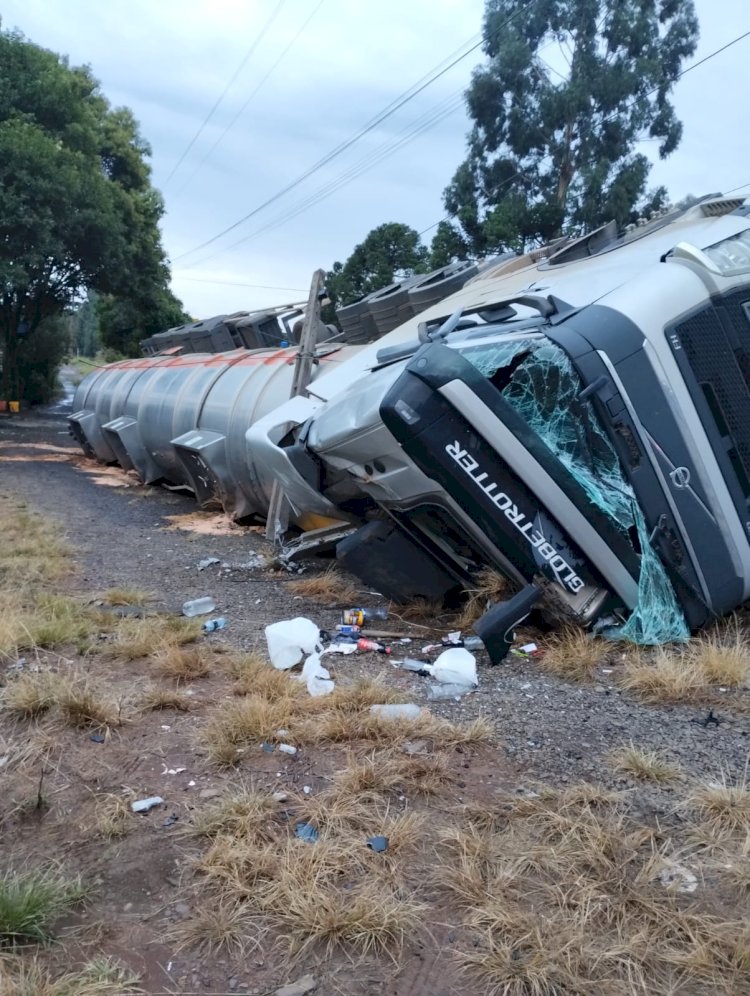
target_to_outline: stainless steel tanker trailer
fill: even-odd
[[[351,522],[358,527],[336,550],[341,563],[389,597],[451,600],[486,565],[506,576],[512,595],[476,625],[495,661],[507,651],[507,633],[534,605],[618,637],[644,643],[681,639],[750,597],[750,210],[743,200],[715,196],[620,235],[611,227],[553,248],[483,269],[459,291],[372,343],[321,366],[307,396],[245,410],[245,451],[232,463],[236,489],[246,491],[251,480],[279,481],[298,516],[311,512]],[[157,417],[174,417],[171,442],[176,449],[191,432],[168,399]],[[112,422],[126,411],[111,403],[104,413]],[[155,459],[158,446],[146,444],[146,457]],[[122,379],[116,367],[98,376]],[[119,458],[113,447],[99,458]]]

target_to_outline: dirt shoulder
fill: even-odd
[[[311,972],[319,993],[438,996],[504,993],[750,992],[741,922],[745,882],[726,867],[746,868],[750,810],[742,780],[748,760],[747,690],[715,690],[707,700],[649,706],[621,688],[624,651],[605,646],[587,681],[574,683],[552,676],[533,658],[514,657],[495,669],[479,654],[479,689],[459,701],[429,702],[427,679],[398,670],[376,653],[324,659],[336,679],[338,698],[322,706],[297,682],[272,687],[247,654],[266,656],[264,626],[301,615],[332,631],[341,609],[294,595],[287,573],[257,564],[272,553],[258,527],[242,528],[200,512],[187,494],[140,486],[131,475],[84,460],[60,418],[35,416],[0,423],[0,517],[22,499],[31,513],[51,522],[73,551],[73,571],[51,591],[89,604],[109,588],[152,591],[144,621],[136,613],[124,622],[136,628],[153,614],[176,619],[185,600],[211,594],[228,627],[189,646],[201,648],[207,673],[195,679],[170,677],[158,644],[133,659],[110,651],[119,631],[103,621],[100,643],[19,652],[26,662],[0,661],[5,690],[23,674],[49,671],[64,681],[89,679],[121,712],[111,724],[65,722],[60,701],[33,721],[0,711],[5,780],[0,829],[3,868],[36,867],[52,858],[91,885],[90,896],[54,929],[62,945],[40,953],[42,967],[56,975],[104,953],[129,967],[147,993],[274,993],[277,987]],[[429,709],[430,722],[386,730],[367,719],[376,690]],[[697,796],[705,782],[741,786],[731,803],[742,816],[706,822],[711,807]],[[657,777],[613,762],[612,751],[632,745],[672,766]],[[421,657],[421,645],[446,634],[441,620],[388,623],[414,639],[404,652]],[[601,935],[610,955],[592,949],[584,908],[610,882]],[[657,876],[679,856],[698,886],[687,894],[669,889]],[[221,764],[216,748],[231,717],[238,723],[237,756]],[[183,696],[183,707],[145,708],[154,691]],[[232,798],[245,815],[242,834],[216,806]],[[637,933],[659,925],[653,955],[637,954]],[[649,907],[630,922],[623,897],[636,889]],[[382,857],[368,849],[366,838],[389,829],[391,848]],[[145,815],[129,813],[129,802],[151,795],[165,800]],[[542,983],[531,989],[531,961],[547,950]],[[295,839],[295,827],[308,821],[321,835],[314,844]],[[215,828],[202,834],[186,833],[214,807]],[[631,959],[636,981],[628,989],[616,959]],[[249,870],[248,853],[265,855],[272,868]],[[347,936],[343,912],[365,909]],[[372,912],[375,893],[388,897],[389,909]],[[124,831],[110,834],[102,821],[110,815]],[[42,769],[44,807],[33,805]],[[294,756],[278,751],[284,738],[298,746]],[[212,930],[235,940],[208,944]],[[199,571],[198,562],[210,556],[220,562]],[[543,649],[551,634],[530,633]],[[314,908],[301,902],[307,892],[318,897]],[[116,609],[98,606],[122,623]],[[592,847],[604,864],[591,863]]]

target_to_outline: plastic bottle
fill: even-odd
[[[209,596],[205,596],[200,598],[187,601],[183,604],[182,613],[187,617],[192,617],[212,612],[216,608],[216,604],[213,598]]]
[[[218,630],[224,629],[226,625],[226,620],[223,616],[204,622],[202,628],[204,633],[209,633]]]
[[[386,654],[390,654],[392,649],[383,644],[373,640],[365,639],[361,639],[357,641],[357,646],[360,651],[369,652],[376,652]]]
[[[383,621],[388,619],[388,611],[387,607],[375,607],[367,608],[357,607],[346,610],[342,612],[342,623],[350,625],[356,625],[360,626],[373,621]]]
[[[374,704],[370,706],[370,713],[384,718],[393,719],[412,719],[416,718],[420,715],[421,711],[420,707],[415,704],[392,704]]]
[[[428,699],[435,701],[459,698],[466,694],[475,690],[475,686],[455,683],[430,685],[428,691]]]
[[[343,635],[356,635],[360,634],[362,629],[360,625],[344,624],[336,625],[336,631]]]
[[[469,636],[456,640],[445,638],[441,639],[441,646],[448,647],[462,647],[470,651],[484,649],[484,642],[477,636]]]
[[[413,659],[407,658],[397,664],[400,669],[419,673],[428,674],[431,673],[427,670],[428,662]]]

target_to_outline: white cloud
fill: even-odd
[[[483,0],[326,0],[284,61],[205,164],[201,161],[319,0],[286,0],[274,23],[171,182],[164,187],[167,210],[163,225],[165,247],[173,258],[213,236],[289,183],[466,41],[480,31]],[[394,140],[420,116],[465,88],[479,53],[475,52],[341,157],[217,245],[175,263],[173,286],[193,315],[260,307],[287,298],[287,292],[234,285],[249,284],[305,288],[312,270],[344,258],[373,226],[394,219],[425,229],[442,216],[441,192],[463,156],[468,121],[462,108],[373,169],[306,212],[197,266],[203,256],[289,213],[301,201],[387,141]],[[17,26],[35,42],[69,55],[72,64],[89,63],[112,103],[130,105],[153,149],[154,182],[160,187],[273,10],[277,0],[109,0],[70,0],[64,5],[42,0],[5,0],[3,27]],[[750,38],[684,78],[676,88],[675,101],[685,129],[682,145],[671,158],[654,166],[652,183],[665,183],[673,197],[728,188],[750,181],[743,112],[745,65],[750,55]],[[697,59],[750,27],[747,0],[696,0],[702,33]]]

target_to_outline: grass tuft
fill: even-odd
[[[323,603],[327,606],[344,605],[355,605],[359,598],[359,591],[352,581],[343,575],[334,567],[329,567],[326,571],[317,575],[288,582],[286,586],[291,593]]]
[[[610,753],[609,760],[615,770],[643,781],[664,782],[680,777],[680,768],[668,762],[655,751],[648,751],[637,747],[632,743]]]
[[[460,613],[455,620],[455,629],[468,630],[485,612],[491,605],[507,598],[512,589],[511,584],[508,579],[489,568],[484,568],[477,574],[473,587],[465,591],[467,599]]]
[[[11,679],[3,691],[0,700],[4,709],[19,718],[32,719],[39,717],[55,705],[60,690],[60,677],[51,671],[43,670],[35,672],[24,672]]]
[[[750,832],[750,788],[746,775],[731,784],[724,775],[720,782],[706,783],[694,791],[688,800],[691,807],[697,814],[705,829],[716,839],[741,834],[746,840]]]
[[[110,588],[101,595],[101,600],[106,604],[110,606],[132,606],[143,607],[149,602],[154,600],[154,594],[144,590],[124,587]]]
[[[26,870],[20,871],[6,870],[0,876],[0,941],[13,944],[31,941],[44,942],[50,937],[50,928],[63,913],[81,901],[86,892],[79,878],[65,878],[56,870]]]
[[[87,963],[78,971],[55,977],[42,965],[37,957],[17,954],[0,957],[0,992],[5,996],[135,996],[145,991],[138,985],[139,976],[109,957],[100,956]]]
[[[95,822],[95,829],[99,835],[108,839],[114,839],[126,836],[132,825],[132,814],[127,801],[119,796],[109,795],[97,803]]]
[[[66,723],[75,728],[86,728],[103,729],[121,725],[122,719],[120,705],[110,698],[108,690],[102,683],[96,681],[87,675],[78,673],[71,675],[61,680],[57,696],[57,704]]]
[[[111,656],[132,660],[147,656],[167,646],[180,646],[198,639],[202,631],[201,619],[161,616],[156,615],[142,619],[126,618],[118,621],[114,633],[114,638],[105,645],[105,651]]]
[[[249,950],[260,947],[265,932],[258,919],[245,904],[223,896],[213,903],[201,904],[197,910],[176,925],[172,932],[178,951],[188,948],[199,950],[204,956],[214,956],[224,951],[234,955],[245,956]]]
[[[194,707],[194,701],[190,696],[175,689],[166,689],[154,686],[145,690],[139,701],[140,708],[145,711],[172,710],[182,712],[188,712]]]
[[[243,788],[196,812],[189,831],[195,835],[215,838],[221,835],[230,835],[236,840],[250,837],[259,840],[271,839],[277,829],[279,805],[270,794],[247,788]]]
[[[544,654],[540,659],[540,667],[545,671],[565,680],[574,681],[585,681],[591,678],[595,668],[601,661],[606,652],[606,646],[583,630],[569,627],[564,629],[549,640]]]
[[[209,648],[202,646],[191,647],[174,644],[168,644],[159,648],[153,657],[154,661],[161,674],[165,677],[174,679],[178,681],[190,681],[205,677],[209,674],[214,657],[213,653]]]

